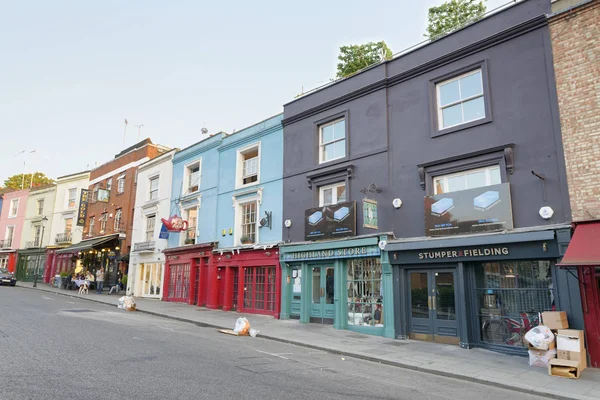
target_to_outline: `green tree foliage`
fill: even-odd
[[[486,11],[485,0],[450,0],[437,7],[431,7],[428,12],[428,21],[427,32],[424,36],[431,40],[435,40],[465,25],[467,23],[482,18]]]
[[[32,174],[25,174],[24,185],[23,182],[23,174],[14,175],[10,177],[4,181],[4,186],[13,189],[20,190],[23,183],[23,188],[36,187],[55,183],[55,181],[46,176],[44,173],[39,172],[35,172],[32,179]]]
[[[383,40],[379,42],[370,42],[365,44],[359,45],[341,46],[338,58],[337,71],[336,78],[344,78],[349,76],[364,68],[382,61],[392,59],[392,51]]]

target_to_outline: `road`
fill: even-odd
[[[16,287],[0,287],[0,399],[87,399],[229,399],[436,399],[493,399],[530,400],[542,398],[507,390],[373,363],[264,339],[224,335],[215,330],[136,312],[128,312],[93,302]]]

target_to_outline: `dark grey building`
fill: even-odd
[[[335,327],[391,336],[459,344],[464,347],[483,346],[510,352],[524,352],[523,333],[536,323],[537,312],[555,309],[568,311],[571,327],[583,326],[578,289],[576,279],[555,266],[570,241],[570,212],[547,18],[550,0],[528,0],[515,5],[445,37],[297,99],[284,107],[284,219],[289,221],[283,235],[287,242],[280,251],[285,271],[282,289],[282,318],[299,317],[302,322],[333,322]],[[331,277],[335,289],[327,290],[323,276]],[[356,249],[351,255],[343,249]]]

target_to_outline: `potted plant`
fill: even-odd
[[[186,238],[185,241],[186,246],[188,244],[194,244],[194,239],[192,238]]]
[[[254,239],[251,236],[247,235],[242,235],[240,239],[240,242],[243,244],[250,244],[254,243]]]

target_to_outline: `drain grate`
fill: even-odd
[[[86,309],[72,309],[68,310],[64,310],[64,312],[81,313],[91,312],[95,312],[94,310]]]

